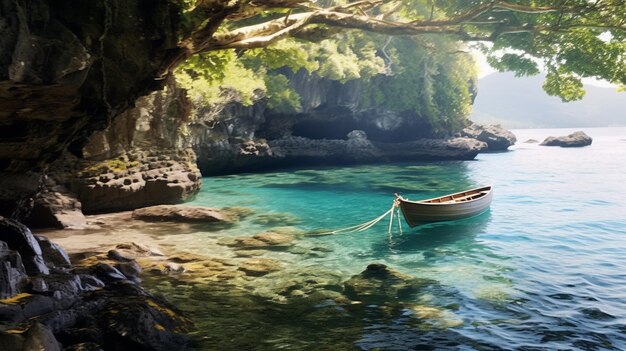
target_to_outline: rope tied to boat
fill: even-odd
[[[397,211],[398,223],[400,230],[402,234],[401,220],[400,222],[399,211],[400,201],[401,197],[397,194],[395,194],[396,198],[394,200],[390,209],[384,213],[377,217],[369,221],[356,225],[327,232],[317,233],[311,233],[307,235],[312,236],[319,236],[360,232],[370,229],[372,227],[389,215],[390,215],[390,219],[388,232],[391,234],[392,230],[394,216],[394,212]]]

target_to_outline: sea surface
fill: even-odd
[[[255,234],[279,226],[292,226],[304,232],[347,227],[374,219],[390,208],[395,191],[412,200],[427,198],[492,183],[495,195],[489,212],[469,219],[411,228],[402,222],[402,233],[395,218],[391,235],[388,231],[388,219],[363,232],[321,236],[300,236],[297,242],[303,251],[275,251],[264,255],[280,261],[285,270],[256,279],[250,278],[245,288],[147,281],[148,287],[164,294],[194,318],[200,325],[193,348],[205,350],[501,350],[626,350],[626,128],[583,128],[593,139],[593,145],[582,148],[545,147],[524,141],[532,138],[541,142],[548,135],[565,135],[574,130],[558,129],[513,130],[519,141],[509,152],[480,154],[474,161],[387,164],[328,168],[308,168],[267,173],[204,178],[202,190],[193,204],[216,207],[234,206],[252,208],[256,213],[235,227],[217,232],[196,232],[172,240],[180,248],[201,254],[218,255],[221,246],[213,244],[221,238]],[[319,273],[322,278],[332,276],[343,281],[363,271],[370,263],[382,263],[398,272],[431,282],[411,298],[400,301],[394,298],[367,304],[342,304],[330,299],[275,299],[271,292],[285,277]]]

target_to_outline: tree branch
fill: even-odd
[[[495,41],[500,35],[528,32],[563,31],[581,27],[624,30],[624,24],[582,22],[578,20],[574,23],[564,24],[560,21],[551,25],[534,26],[528,25],[507,27],[508,19],[495,18],[486,14],[505,11],[535,14],[554,12],[560,12],[559,20],[565,13],[582,10],[569,6],[535,6],[512,3],[502,0],[492,0],[473,7],[462,13],[450,18],[434,20],[432,18],[407,22],[391,21],[385,19],[391,13],[397,11],[399,2],[388,12],[377,16],[369,15],[367,12],[386,3],[381,0],[361,0],[324,9],[305,6],[306,0],[240,0],[220,3],[235,3],[239,6],[222,6],[222,11],[217,13],[213,10],[211,19],[203,26],[186,39],[182,40],[179,46],[184,49],[186,57],[201,52],[232,48],[246,49],[266,46],[288,36],[318,40],[337,32],[339,28],[356,29],[391,35],[449,34],[457,36],[461,41]],[[246,18],[248,12],[253,12],[260,8],[277,8],[290,9],[285,16],[242,27],[223,33],[215,33],[226,18]],[[486,34],[468,33],[465,29],[465,25],[473,26]],[[204,6],[215,6],[215,1],[204,0]],[[305,12],[294,13],[296,8]],[[597,3],[589,6],[599,6]],[[496,30],[493,25],[498,25]]]

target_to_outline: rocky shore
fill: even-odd
[[[214,175],[265,170],[288,166],[361,164],[368,163],[381,163],[395,161],[472,160],[478,153],[488,151],[503,151],[516,142],[515,136],[510,132],[498,126],[490,126],[472,125],[455,137],[442,139],[422,138],[410,141],[398,142],[384,142],[371,140],[364,130],[354,130],[347,134],[344,139],[314,139],[298,136],[288,136],[269,140],[261,139],[242,141],[225,140],[221,143],[200,145],[198,151],[198,166],[204,175]]]
[[[321,259],[333,253],[333,247],[305,239],[306,233],[286,225],[293,222],[292,218],[276,215],[271,223],[266,221],[268,214],[256,213],[244,208],[217,209],[183,206],[158,206],[137,211],[87,217],[86,229],[71,231],[46,231],[34,236],[23,226],[3,217],[0,228],[2,273],[8,283],[0,291],[0,344],[3,350],[11,351],[33,346],[48,350],[115,350],[119,349],[182,350],[190,343],[194,349],[207,349],[226,341],[229,349],[245,348],[254,339],[245,329],[264,321],[269,310],[280,311],[280,320],[298,319],[305,323],[319,323],[334,319],[345,325],[341,339],[347,347],[357,341],[361,332],[360,315],[373,304],[381,304],[379,313],[409,316],[429,328],[446,328],[460,323],[453,313],[413,302],[415,298],[438,285],[436,281],[415,278],[378,263],[373,263],[361,272],[347,276],[341,272],[296,264],[297,261]],[[264,232],[243,234],[236,229],[241,220],[266,223]],[[312,331],[300,338],[302,342],[318,344],[321,337],[329,338],[328,331]],[[237,324],[240,331],[212,328],[213,323]],[[198,232],[203,233],[202,250],[191,249],[189,239],[197,245]],[[278,335],[292,332],[288,327],[266,326]],[[127,234],[112,240],[109,233],[121,231]],[[166,294],[175,307],[154,293]],[[206,318],[207,312],[216,317]],[[230,307],[225,311],[222,302]],[[68,249],[67,255],[60,245]]]
[[[88,264],[72,264],[69,257],[61,247],[42,236],[33,236],[29,229],[15,221],[0,216],[0,319],[0,347],[5,351],[32,350],[110,350],[130,349],[175,350],[184,348],[192,323],[171,304],[149,293],[138,284],[141,269],[135,262],[119,257],[109,262],[99,261]]]

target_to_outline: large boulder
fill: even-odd
[[[14,220],[0,216],[0,241],[7,243],[8,247],[12,250],[19,252],[26,271],[29,275],[48,274],[49,270],[45,263],[42,253],[41,247],[29,229],[24,225]]]
[[[248,259],[241,263],[238,269],[243,272],[247,275],[256,277],[265,275],[269,273],[277,271],[280,269],[280,265],[278,261],[270,258],[251,258],[253,259]]]
[[[43,257],[47,265],[51,268],[53,267],[70,268],[71,264],[70,259],[68,255],[62,247],[55,243],[42,236],[35,236],[35,237],[41,248]]]
[[[581,147],[591,145],[593,139],[582,131],[577,131],[573,133],[566,136],[555,137],[551,136],[545,139],[540,145],[545,146],[575,147]]]
[[[191,322],[167,302],[150,294],[139,285],[140,266],[134,261],[116,263],[115,267],[96,259],[94,265],[82,261],[79,267],[72,266],[65,251],[44,237],[34,237],[28,228],[14,220],[0,217],[0,322],[0,350],[7,351],[36,350],[175,350],[184,349],[187,342],[186,334],[191,326]],[[153,255],[154,251],[142,245],[132,243],[120,245],[117,249],[144,255]],[[261,275],[263,270],[272,270],[263,261],[250,268]]]
[[[39,194],[35,200],[33,209],[29,217],[25,222],[32,228],[42,228],[51,227],[61,229],[82,229],[86,224],[86,220],[82,212],[82,205],[75,195],[63,186],[55,184],[52,180],[48,180],[51,184]]]
[[[168,79],[165,89],[137,99],[134,107],[117,116],[114,122],[105,130],[94,134],[82,150],[83,158],[75,162],[74,169],[70,177],[66,181],[81,201],[85,213],[121,211],[162,204],[176,204],[191,200],[200,189],[201,175],[196,165],[196,157],[186,131],[186,125],[190,119],[191,106],[184,90],[176,86],[173,79]]]
[[[473,138],[488,144],[488,151],[500,151],[507,150],[509,146],[511,146],[515,144],[517,140],[513,133],[505,129],[498,124],[490,125],[472,124],[472,125],[462,130],[459,134],[463,137]]]
[[[293,236],[272,232],[263,232],[250,237],[238,237],[223,243],[228,246],[238,249],[251,250],[267,249],[286,248],[291,246],[294,239]]]
[[[131,210],[142,207],[164,204],[178,204],[192,199],[200,189],[201,176],[195,165],[195,156],[190,149],[167,151],[133,151],[111,160],[83,162],[84,168],[78,172],[78,177],[71,181],[72,190],[75,191],[82,204],[84,213],[98,213]]]

